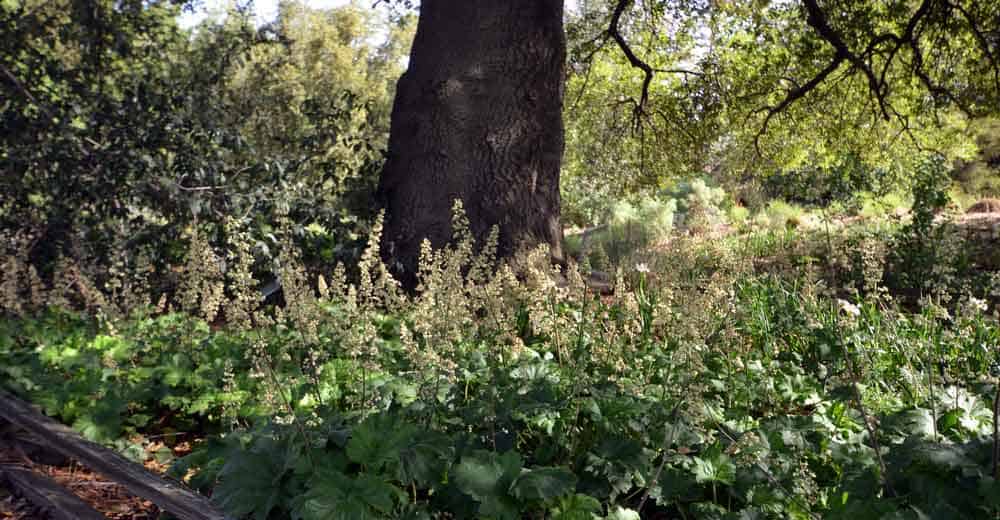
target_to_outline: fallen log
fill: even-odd
[[[10,465],[1,465],[0,470],[0,481],[6,481],[15,494],[25,499],[45,514],[51,520],[106,520],[105,516],[92,508],[82,500],[47,477],[35,474],[28,470]]]
[[[25,402],[0,389],[0,417],[30,432],[43,440],[54,450],[66,456],[120,484],[131,493],[154,503],[161,509],[182,520],[226,520],[225,516],[214,507],[208,499],[178,483],[163,478],[130,461],[116,452],[83,438],[70,428],[36,411]]]

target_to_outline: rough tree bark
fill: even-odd
[[[379,196],[387,211],[381,251],[403,284],[413,287],[421,242],[427,237],[436,248],[451,240],[451,209],[455,199],[462,199],[474,236],[486,237],[493,225],[499,226],[499,257],[509,257],[522,250],[544,243],[550,244],[553,258],[562,261],[559,178],[564,142],[561,116],[564,84],[565,40],[563,29],[563,0],[423,0],[407,73],[399,81],[392,115],[388,156],[379,184]]]

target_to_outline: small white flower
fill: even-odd
[[[855,316],[860,316],[860,310],[858,306],[851,303],[847,301],[842,299],[838,299],[838,303],[841,310],[848,314]]]
[[[635,267],[636,271],[645,274],[650,272],[649,268],[646,263],[637,263]]]
[[[988,307],[987,302],[983,299],[973,297],[969,297],[969,303],[972,308],[977,309],[982,312],[987,311]]]

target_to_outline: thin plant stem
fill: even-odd
[[[880,475],[884,489],[894,498],[896,494],[889,481],[887,467],[881,453],[879,438],[874,424],[874,420],[869,414],[864,405],[861,391],[859,386],[860,374],[854,361],[852,352],[847,351],[845,357],[850,371],[852,375],[852,387],[855,394],[855,400],[865,426],[871,440],[871,447],[875,452],[876,458],[880,468]]]

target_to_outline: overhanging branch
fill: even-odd
[[[758,155],[762,155],[760,151],[759,142],[761,136],[766,132],[772,118],[792,104],[803,97],[816,88],[831,74],[839,68],[845,62],[845,57],[837,54],[828,65],[807,82],[799,86],[788,91],[787,95],[776,105],[766,107],[758,111],[768,111],[761,128],[754,137],[754,145]]]
[[[878,79],[869,65],[862,56],[852,52],[838,32],[829,24],[826,15],[815,0],[802,0],[807,13],[807,23],[816,30],[819,35],[828,43],[834,47],[837,56],[851,62],[853,66],[862,71],[868,80],[870,93],[877,99],[883,118],[889,120],[889,111],[886,105],[885,84]],[[878,37],[869,44],[866,54],[870,54],[877,45]]]
[[[807,82],[790,90],[780,103],[757,110],[767,112],[765,119],[754,140],[755,149],[760,156],[759,140],[766,131],[773,117],[816,88],[844,63],[850,63],[853,70],[860,71],[866,78],[870,94],[877,103],[879,113],[884,120],[899,119],[899,113],[892,105],[889,99],[890,90],[887,78],[889,69],[902,48],[909,48],[914,55],[914,73],[930,92],[946,97],[963,111],[967,110],[954,95],[939,85],[935,85],[923,67],[923,57],[919,45],[917,28],[920,23],[931,11],[935,0],[923,0],[914,13],[907,21],[903,34],[899,35],[890,32],[876,35],[870,40],[861,53],[854,53],[831,23],[817,0],[802,0],[807,24],[815,30],[819,37],[833,48],[834,54],[830,63]],[[877,75],[872,65],[876,55],[882,58],[882,67]]]
[[[975,19],[965,7],[957,3],[946,0],[945,5],[952,9],[956,10],[964,17],[976,39],[983,51],[993,71],[994,86],[998,94],[1000,94],[1000,65],[996,55],[992,52],[990,44],[982,30],[977,23]]]
[[[654,75],[654,69],[647,63],[638,57],[632,49],[621,33],[620,28],[621,17],[625,10],[632,4],[632,0],[618,0],[612,15],[607,33],[617,44],[628,60],[632,67],[637,68],[643,71],[644,76],[639,100],[636,104],[634,114],[638,122],[639,118],[644,112],[649,94],[649,87]]]

